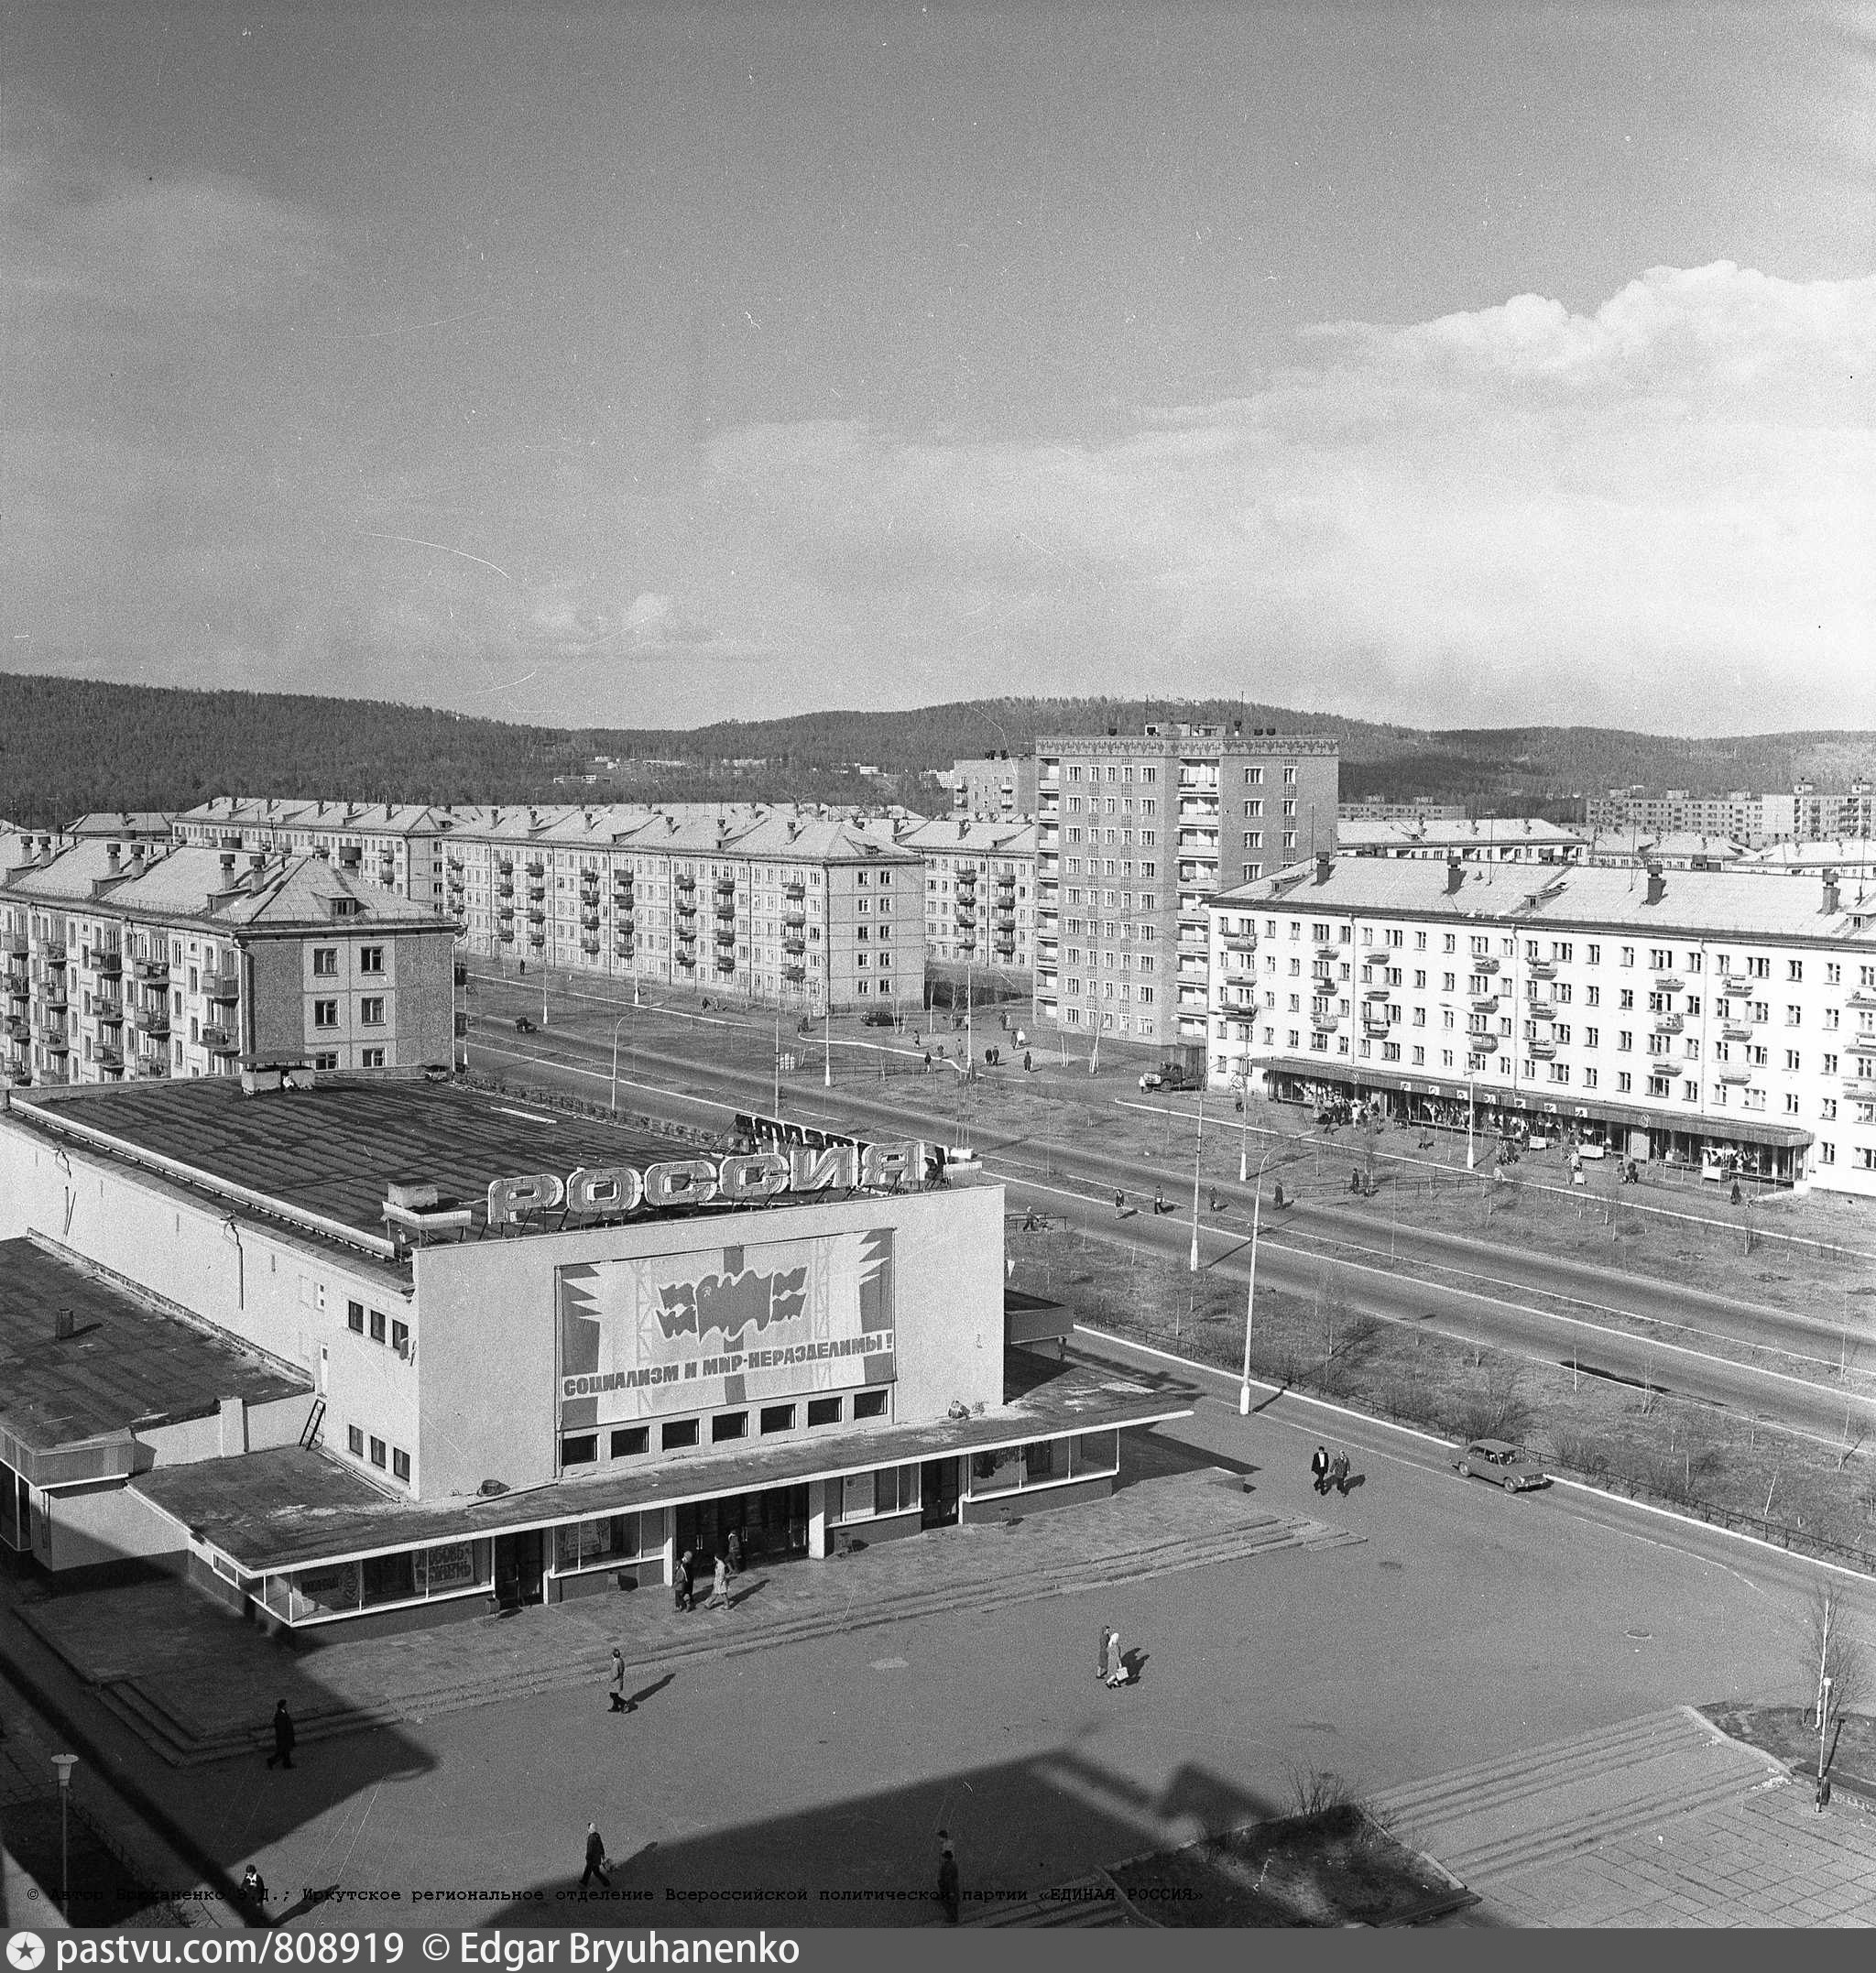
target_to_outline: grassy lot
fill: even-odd
[[[1258,1296],[1251,1352],[1253,1376],[1454,1437],[1500,1436],[1532,1442],[1559,1471],[1688,1509],[1800,1547],[1843,1552],[1876,1568],[1876,1459],[1868,1446],[1831,1448],[1722,1410],[1563,1368],[1527,1363],[1351,1311],[1328,1282],[1311,1298],[1266,1291]],[[1011,1286],[1064,1301],[1088,1324],[1235,1371],[1242,1362],[1246,1294],[1241,1282],[1189,1273],[1182,1262],[1056,1223],[1046,1232],[1010,1236]]]

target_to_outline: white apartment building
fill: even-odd
[[[1036,1017],[1063,1029],[1162,1047],[1177,1041],[1203,1048],[1207,1032],[1208,968],[1207,901],[1224,885],[1242,883],[1336,843],[1339,744],[1332,737],[1175,724],[1147,725],[1140,735],[1063,736],[1038,740]]]
[[[1876,782],[1859,778],[1845,791],[1820,791],[1812,781],[1796,782],[1789,792],[1769,793],[1738,790],[1722,796],[1696,795],[1684,789],[1652,794],[1641,785],[1610,790],[1607,798],[1590,798],[1586,804],[1586,823],[1592,829],[1650,833],[1680,832],[1725,835],[1755,848],[1776,843],[1816,841],[1837,836],[1869,837],[1876,829]]]
[[[1326,857],[1216,897],[1209,907],[1212,979],[1208,1074],[1213,1086],[1259,1088],[1281,1101],[1378,1096],[1395,1116],[1434,1123],[1518,1120],[1701,1170],[1732,1154],[1743,1169],[1777,1182],[1876,1196],[1876,899],[1860,907],[1837,879],[1754,882],[1732,874],[1577,868],[1543,872],[1403,860]]]
[[[917,854],[923,863],[925,949],[929,959],[954,965],[971,965],[1032,976],[1034,962],[1036,828],[1034,824],[957,819],[901,826],[894,839],[900,849]]]
[[[1537,818],[1474,818],[1424,814],[1405,819],[1344,816],[1339,818],[1335,846],[1340,853],[1365,856],[1444,859],[1456,855],[1467,862],[1561,864],[1579,860],[1587,845],[1579,830]]]

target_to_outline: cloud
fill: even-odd
[[[1648,272],[1586,316],[1536,295],[1414,325],[1325,324],[1301,338],[1298,361],[1230,401],[1150,412],[1136,434],[1102,446],[941,444],[842,423],[751,428],[719,438],[710,454],[711,493],[794,584],[806,583],[848,648],[907,645],[914,673],[947,671],[957,689],[1239,689],[1289,703],[1428,723],[1595,718],[1657,727],[1876,723],[1876,278],[1797,283],[1724,264]]]

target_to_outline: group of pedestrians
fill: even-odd
[[[1332,1459],[1325,1444],[1319,1444],[1310,1460],[1314,1489],[1319,1495],[1325,1495],[1332,1488],[1340,1495],[1346,1497],[1349,1489],[1351,1464],[1347,1452],[1339,1449]]]
[[[744,1550],[740,1530],[732,1528],[714,1560],[711,1590],[704,1608],[729,1611],[734,1607],[729,1589],[730,1581],[744,1571]],[[694,1550],[685,1549],[680,1556],[673,1586],[675,1608],[683,1613],[694,1609],[695,1585],[700,1569]]]

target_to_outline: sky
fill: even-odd
[[[16,671],[386,697],[541,723],[651,725],[1009,694],[1215,694],[1424,727],[1570,722],[1696,734],[1876,725],[1876,6],[1478,4],[708,5],[26,4],[0,7],[0,661]]]

